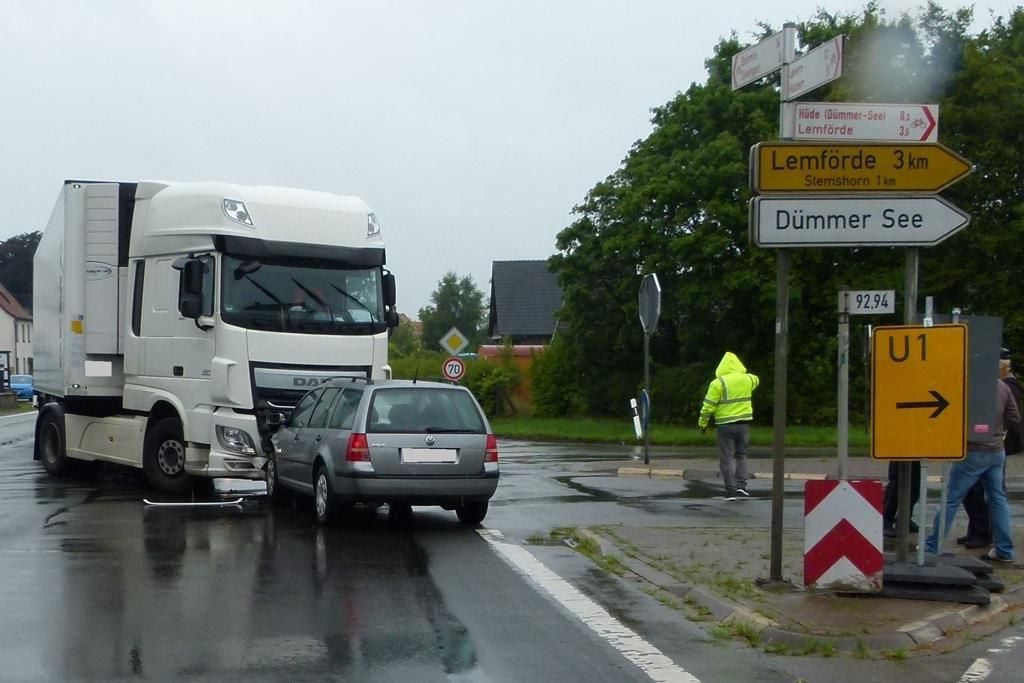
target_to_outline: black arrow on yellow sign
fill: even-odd
[[[943,412],[949,403],[938,391],[930,390],[929,393],[934,397],[934,401],[896,402],[896,409],[933,408],[936,410],[929,416],[929,419],[934,418]]]

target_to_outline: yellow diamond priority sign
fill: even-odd
[[[453,327],[441,338],[440,343],[443,349],[451,355],[456,355],[468,346],[469,340],[455,327]]]
[[[875,328],[872,337],[872,424],[871,457],[883,460],[941,459],[956,460],[965,457],[966,414],[967,334],[966,326],[958,324],[933,326],[884,326]]]

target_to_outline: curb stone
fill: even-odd
[[[681,478],[685,480],[693,480],[716,479],[720,478],[720,473],[715,470],[689,469],[659,468],[645,466],[643,467],[619,467],[616,471],[616,475],[622,477],[671,478]],[[838,479],[837,475],[822,473],[807,473],[789,472],[784,475],[784,480],[795,481],[826,480]],[[774,478],[772,472],[756,472],[749,475],[749,479],[770,481]],[[940,484],[944,481],[942,475],[929,475],[927,479],[929,484]],[[1007,475],[1007,482],[1019,483],[1024,482],[1024,475]],[[866,477],[878,479],[880,477]]]
[[[972,625],[990,618],[1008,609],[1009,603],[1000,596],[993,595],[990,604],[985,606],[975,605],[941,611],[928,618],[907,624],[891,631],[861,636],[847,636],[831,637],[791,631],[781,628],[778,623],[743,606],[718,596],[701,587],[686,584],[638,559],[621,553],[615,543],[588,529],[578,529],[577,533],[595,543],[602,555],[614,556],[634,574],[656,587],[678,597],[690,600],[709,611],[716,620],[725,623],[742,623],[758,628],[763,642],[793,645],[803,645],[812,640],[832,641],[838,651],[853,652],[862,646],[874,651],[891,650],[912,650],[919,646],[934,643],[962,631]]]

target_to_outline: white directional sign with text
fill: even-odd
[[[731,69],[732,89],[736,90],[777,70],[783,65],[785,53],[784,32],[780,31],[776,33],[757,44],[747,48],[733,56]]]
[[[782,103],[782,137],[801,140],[916,142],[936,142],[938,137],[939,106],[934,104],[882,104],[860,103],[804,102]]]
[[[846,247],[869,246],[926,246],[936,244],[969,225],[970,216],[940,197],[887,195],[850,197],[786,196],[758,196],[751,201],[750,212],[751,235],[756,245],[764,247]]]
[[[839,35],[814,49],[783,67],[782,90],[781,94],[783,101],[792,100],[840,77],[843,71],[844,55],[844,35]]]

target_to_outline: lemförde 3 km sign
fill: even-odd
[[[861,192],[937,192],[963,178],[971,172],[972,166],[966,159],[938,143],[911,144],[891,143],[862,144],[854,143],[800,143],[773,142],[756,144],[751,151],[752,188],[757,193],[784,192],[826,193]]]

